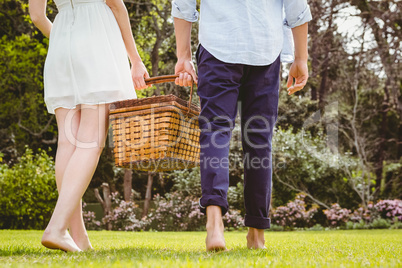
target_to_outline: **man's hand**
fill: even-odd
[[[289,71],[289,75],[287,83],[287,87],[288,95],[291,95],[296,92],[304,88],[307,82],[308,78],[308,68],[307,64],[308,54],[307,44],[308,30],[308,23],[303,23],[305,24],[292,28],[292,32],[295,45],[295,60],[292,64]],[[293,79],[295,79],[295,83],[293,86]]]
[[[149,78],[149,75],[147,71],[145,66],[141,60],[136,61],[132,62],[131,71],[132,78],[134,85],[135,89],[138,90],[144,89],[150,87],[150,85],[146,85],[144,80],[145,78]]]
[[[291,95],[296,92],[302,89],[303,89],[307,82],[309,76],[308,75],[308,71],[307,60],[301,59],[295,59],[290,68],[289,73],[287,84],[287,87],[288,95]],[[295,79],[295,83],[293,86],[293,79]]]
[[[191,86],[193,81],[198,84],[198,78],[195,72],[195,70],[193,62],[189,59],[179,59],[175,67],[175,74],[179,74],[179,76],[175,81],[176,84],[182,86]]]

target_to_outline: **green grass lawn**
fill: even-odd
[[[218,267],[264,267],[268,266],[279,267],[360,267],[402,267],[402,230],[375,230],[341,231],[266,232],[266,250],[250,250],[246,248],[245,232],[229,232],[225,234],[227,246],[231,251],[220,253],[206,253],[204,249],[205,232],[121,232],[93,231],[89,233],[95,251],[83,253],[64,253],[60,251],[47,250],[40,245],[41,231],[20,231],[0,230],[0,266],[17,267],[47,266],[52,267]]]

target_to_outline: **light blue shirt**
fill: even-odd
[[[199,31],[199,41],[208,52],[221,61],[229,63],[235,63],[251,65],[268,65],[275,61],[280,54],[282,62],[292,62],[294,59],[294,47],[291,29],[312,20],[310,9],[306,0],[201,0]],[[172,0],[172,16],[178,18],[191,22],[197,21],[199,14],[196,9],[196,0]]]

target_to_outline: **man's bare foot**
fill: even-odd
[[[249,230],[247,236],[247,247],[250,249],[264,249],[266,248],[265,245],[264,230],[262,229],[258,229],[249,227]]]
[[[222,219],[221,208],[218,206],[207,206],[207,223],[206,227],[207,231],[206,244],[206,251],[221,251],[226,250],[224,235],[224,227]]]
[[[207,228],[206,246],[206,250],[209,251],[221,251],[226,250],[225,241],[223,233],[223,229],[217,228]]]
[[[77,252],[82,250],[75,244],[75,243],[67,231],[63,233],[59,233],[55,231],[52,231],[47,229],[44,233],[41,241],[42,245],[50,249],[59,249],[66,252]]]
[[[94,249],[91,244],[89,238],[87,234],[86,233],[84,234],[79,236],[77,235],[71,235],[73,239],[73,240],[79,248],[83,251],[93,250]]]

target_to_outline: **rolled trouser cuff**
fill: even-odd
[[[205,195],[207,196],[202,196],[202,197],[199,201],[200,211],[205,214],[206,214],[206,208],[209,206],[213,205],[221,207],[222,212],[222,216],[226,214],[228,210],[228,203],[226,199],[220,196],[214,195]]]
[[[269,218],[260,217],[256,216],[251,216],[246,214],[245,217],[245,226],[254,228],[259,229],[268,229],[270,228],[270,224],[271,222]]]

